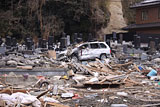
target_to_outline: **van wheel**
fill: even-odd
[[[101,54],[100,59],[101,60],[107,59],[107,58],[106,54]]]
[[[79,62],[79,60],[77,56],[72,56],[71,61],[77,63]]]

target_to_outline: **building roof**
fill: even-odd
[[[145,0],[139,3],[136,3],[136,4],[130,7],[131,8],[135,8],[148,6],[159,5],[160,5],[160,0]]]
[[[159,28],[160,26],[160,22],[158,23],[154,23],[140,24],[134,24],[128,25],[127,27],[121,28],[124,30],[139,29],[146,28]]]

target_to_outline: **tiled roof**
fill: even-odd
[[[159,5],[160,5],[160,0],[145,0],[139,3],[136,3],[136,4],[130,7],[131,8],[135,8],[148,6]]]
[[[147,28],[155,28],[160,27],[160,21],[159,23],[155,23],[141,24],[134,24],[128,25],[127,27],[121,28],[124,30],[136,29]]]

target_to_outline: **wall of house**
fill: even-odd
[[[149,7],[141,8],[137,8],[136,11],[136,24],[152,23],[159,22],[160,22],[160,18],[158,18],[158,10],[160,6],[160,5],[158,6]],[[143,10],[148,10],[148,20],[142,20],[142,11],[145,11]]]

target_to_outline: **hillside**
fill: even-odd
[[[121,28],[126,26],[127,25],[125,20],[123,16],[124,16],[123,13],[122,9],[123,9],[122,5],[121,0],[116,0],[112,1],[114,0],[109,0],[108,3],[107,8],[108,8],[111,15],[110,18],[110,20],[106,28],[102,29],[102,33],[105,34],[111,34],[113,32],[118,32],[116,33],[121,32],[125,32],[121,30]]]
[[[73,35],[73,33],[83,33],[87,38],[87,34],[91,32],[94,36],[98,38],[102,38],[102,35],[110,33],[113,31],[119,32],[122,27],[126,26],[126,24],[134,22],[134,12],[129,11],[129,5],[141,0],[121,0],[107,0],[93,0],[89,1],[83,0],[31,0],[6,0],[4,1],[0,1],[0,15],[1,13],[0,20],[0,36],[4,37],[7,35],[13,36],[21,40],[25,38],[23,37],[29,36],[37,38],[40,37],[46,38],[50,35],[59,36],[64,32],[68,34]]]

